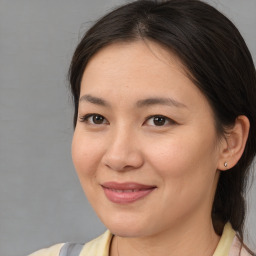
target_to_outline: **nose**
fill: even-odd
[[[118,171],[126,171],[140,168],[143,164],[143,155],[141,151],[135,136],[131,132],[127,132],[127,129],[120,129],[119,131],[115,131],[110,137],[108,141],[108,146],[102,159],[104,165],[113,170]]]

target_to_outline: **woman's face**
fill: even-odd
[[[82,79],[77,124],[74,134],[72,149],[72,155],[75,167],[84,191],[97,214],[103,222],[114,234],[133,237],[154,235],[174,228],[189,222],[201,222],[205,219],[210,220],[212,203],[218,178],[218,165],[220,161],[220,143],[216,134],[212,110],[206,99],[196,86],[187,78],[180,62],[177,58],[158,45],[150,41],[144,42],[138,41],[130,43],[116,43],[101,50],[91,59],[86,68]]]

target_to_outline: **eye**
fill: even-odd
[[[149,116],[151,117],[147,118],[146,123],[151,126],[164,126],[170,124],[175,124],[175,121],[174,121],[167,117],[160,115],[155,115],[153,116]]]
[[[98,114],[87,114],[87,115],[80,117],[79,118],[81,122],[85,122],[89,124],[93,124],[97,125],[106,124],[108,123],[106,119],[102,115]]]

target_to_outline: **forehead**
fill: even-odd
[[[85,71],[94,68],[99,69],[103,65],[109,65],[118,67],[118,63],[122,62],[123,65],[125,61],[128,64],[132,63],[144,66],[153,62],[156,64],[156,62],[159,62],[157,66],[161,65],[160,64],[168,66],[173,69],[174,68],[185,74],[187,73],[186,68],[176,54],[175,54],[169,49],[167,47],[153,41],[144,39],[146,40],[124,41],[116,42],[104,47],[97,52],[92,57],[89,61],[86,67]],[[96,66],[99,64],[100,66]]]
[[[176,83],[188,83],[192,83],[188,77],[185,69],[179,58],[165,48],[154,42],[150,41],[146,41],[138,40],[140,41],[128,42],[122,42],[114,43],[100,50],[91,58],[86,67],[83,75],[81,93],[84,89],[88,89],[91,84],[96,87],[100,86],[102,90],[106,84],[107,85],[120,90],[122,84],[129,87],[135,84],[140,85],[147,84],[148,90],[154,84],[153,88],[157,88],[160,83],[167,85],[172,81]]]

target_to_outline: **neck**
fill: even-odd
[[[114,236],[112,243],[110,256],[126,256],[130,255],[139,256],[153,256],[157,255],[166,256],[188,256],[192,255],[203,256],[212,256],[218,243],[219,238],[214,231],[211,221],[194,225],[189,225],[186,222],[183,226],[183,228],[179,225],[178,229],[174,228],[153,236],[131,238]]]

